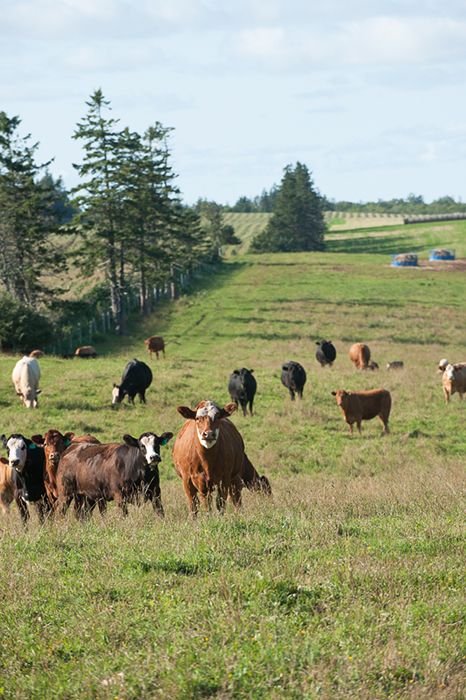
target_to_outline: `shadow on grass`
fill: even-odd
[[[349,237],[347,239],[332,241],[330,238],[326,243],[326,251],[332,253],[351,253],[355,254],[359,253],[376,254],[393,254],[424,251],[426,248],[426,243],[420,244],[414,244],[411,238],[400,236],[392,236],[388,234],[386,237],[374,237],[370,235],[355,238]]]

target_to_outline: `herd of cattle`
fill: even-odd
[[[173,432],[144,432],[138,438],[125,434],[122,443],[103,444],[91,434],[78,436],[53,429],[28,438],[18,433],[0,437],[9,458],[0,457],[0,508],[6,514],[12,502],[16,502],[23,521],[29,519],[29,504],[35,504],[40,520],[57,512],[64,514],[73,501],[77,518],[89,517],[96,505],[102,513],[108,501],[115,501],[126,514],[129,503],[150,501],[157,515],[164,516],[158,467],[161,460],[161,450],[173,437]],[[177,410],[186,420],[174,442],[173,459],[176,472],[181,479],[191,513],[196,516],[200,503],[210,510],[214,489],[218,511],[224,511],[227,498],[239,507],[243,487],[271,496],[271,486],[267,477],[259,475],[247,455],[241,435],[229,417],[240,405],[245,416],[248,408],[252,416],[257,384],[252,369],[243,368],[234,370],[229,379],[228,389],[232,402],[222,407],[209,400],[201,401],[194,409],[180,405]],[[387,434],[392,395],[384,388],[369,391],[332,391],[351,432],[355,423],[360,433],[362,421],[379,417]],[[15,390],[27,408],[38,406],[40,371],[38,359],[42,353],[34,351],[16,363],[11,376]],[[112,405],[119,404],[126,396],[131,404],[137,395],[144,404],[145,394],[152,381],[152,370],[143,362],[134,358],[124,369],[120,384],[113,386]],[[453,393],[458,393],[461,400],[466,389],[466,363],[451,364],[444,358],[438,363],[446,404]],[[298,362],[290,361],[282,365],[281,382],[288,389],[291,399],[302,398],[307,373]],[[349,356],[356,369],[378,370],[366,343],[356,343],[350,347]],[[337,355],[333,342],[324,340],[317,343],[316,359],[323,367],[333,365]],[[149,354],[166,351],[162,337],[153,336],[145,341]],[[387,364],[387,370],[403,370],[402,360]],[[81,352],[79,347],[75,354],[81,357],[94,357],[96,352]]]

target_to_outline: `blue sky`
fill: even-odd
[[[411,192],[424,195],[427,201],[446,194],[466,200],[466,3],[453,0],[320,0],[165,0],[0,0],[0,109],[22,118],[22,133],[30,132],[41,145],[39,154],[42,159],[56,158],[50,169],[70,186],[77,182],[72,163],[81,161],[81,145],[71,138],[76,123],[86,112],[85,100],[100,86],[123,125],[142,131],[156,120],[175,128],[171,138],[172,161],[185,202],[193,202],[199,197],[232,203],[241,195],[253,196],[279,182],[285,165],[299,160],[307,164],[320,191],[328,197],[355,201],[406,196]]]

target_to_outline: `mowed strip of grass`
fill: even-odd
[[[272,697],[461,697],[463,570],[462,514],[466,433],[464,407],[455,396],[446,408],[436,367],[439,357],[462,360],[464,352],[464,274],[388,268],[385,255],[302,254],[248,257],[228,264],[198,292],[162,309],[124,339],[112,339],[100,347],[103,356],[95,361],[43,359],[41,408],[28,413],[14,397],[9,375],[15,359],[0,357],[0,430],[30,434],[52,428],[94,432],[101,440],[119,440],[124,433],[175,431],[183,424],[175,406],[210,398],[226,403],[228,375],[236,367],[253,367],[259,384],[254,418],[234,416],[254,465],[272,479],[273,501],[246,493],[241,514],[203,516],[192,524],[166,448],[161,472],[166,521],[155,520],[150,507],[132,508],[126,521],[114,510],[83,525],[74,523],[72,516],[38,529],[35,519],[24,533],[15,512],[0,527],[0,584],[4,599],[0,619],[0,688],[6,697]],[[378,420],[363,424],[363,435],[351,438],[330,392],[334,388],[370,388],[386,386],[393,395],[392,434],[382,439]],[[167,360],[153,361],[154,379],[146,405],[110,410],[111,387],[129,358],[144,358],[143,338],[152,333],[162,333],[167,341]],[[404,359],[406,370],[398,373],[354,371],[346,354],[350,343],[366,340],[382,368],[388,360]],[[280,364],[287,359],[299,360],[309,372],[303,401],[292,404],[280,380]],[[314,360],[315,338],[333,339],[339,353],[334,368],[322,370]]]

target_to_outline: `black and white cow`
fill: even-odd
[[[241,405],[244,417],[247,415],[247,405],[249,404],[250,415],[253,415],[253,403],[257,388],[257,383],[252,369],[248,369],[244,368],[234,370],[229,379],[228,390],[232,400],[235,402],[236,406]]]
[[[141,402],[146,403],[145,392],[152,382],[153,377],[152,372],[148,365],[141,361],[134,359],[127,363],[123,372],[120,385],[113,384],[112,399],[112,405],[120,404],[126,395],[130,403],[134,404],[134,398],[138,394]]]
[[[289,391],[292,402],[295,400],[295,392],[302,400],[303,394],[303,389],[306,382],[306,373],[302,365],[294,361],[289,361],[282,366],[281,382]]]
[[[158,466],[161,460],[160,448],[168,443],[174,435],[168,431],[159,436],[152,432],[145,432],[137,439],[127,434],[123,436],[123,443],[99,444],[84,443],[71,445],[62,455],[57,470],[57,493],[60,512],[65,513],[73,498],[85,499],[90,504],[98,503],[102,512],[106,502],[114,500],[126,515],[128,503],[137,501],[141,493],[145,501],[151,501],[156,512],[163,517],[164,513],[162,506]]]
[[[323,340],[319,341],[315,341],[318,348],[315,355],[317,360],[321,365],[323,367],[332,365],[336,358],[336,350],[334,346],[331,341]]]
[[[15,492],[14,497],[20,511],[21,517],[25,523],[29,517],[28,503],[34,503],[41,523],[51,510],[51,505],[46,493],[44,480],[45,458],[44,449],[21,434],[12,434],[8,439],[4,434],[0,438],[8,453],[8,464],[14,470],[15,484]]]

